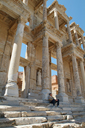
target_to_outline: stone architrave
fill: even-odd
[[[57,11],[55,8],[54,13],[55,25],[55,27],[58,31],[59,29],[59,23]]]
[[[67,22],[67,28],[69,39],[70,44],[72,42],[73,42],[71,33],[70,29],[70,25],[68,20]]]
[[[47,12],[46,1],[48,0],[43,0],[43,21],[47,21]]]
[[[48,36],[46,35],[45,34],[43,38],[42,51],[42,99],[44,100],[48,100],[48,95],[50,92],[49,78],[49,49],[48,44],[49,46],[48,41]]]
[[[19,20],[16,33],[13,47],[11,59],[9,68],[8,77],[8,82],[6,86],[5,95],[6,96],[11,96],[18,97],[18,89],[17,82],[18,70],[20,57],[21,49],[22,42],[24,30],[25,22],[23,18],[21,17],[20,16]]]
[[[26,5],[28,5],[28,0],[23,0],[23,3]]]
[[[56,50],[57,56],[57,68],[58,78],[58,82],[59,94],[57,96],[58,99],[59,97],[60,101],[65,102],[69,102],[68,99],[68,97],[65,92],[64,78],[63,65],[62,57],[61,48],[62,44],[61,43],[57,43],[57,52]]]
[[[73,55],[72,54],[72,58],[73,68],[73,72],[74,76],[75,88],[76,92],[74,92],[78,95],[77,96],[75,100],[77,102],[84,102],[81,91],[80,82],[79,74],[78,69],[77,61],[75,56]]]
[[[74,29],[74,33],[76,42],[76,45],[79,45],[79,42],[77,33],[76,29]]]
[[[85,52],[85,43],[83,35],[81,37],[83,45],[84,50]]]

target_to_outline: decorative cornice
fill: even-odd
[[[55,7],[59,13],[63,15],[62,16],[67,20],[69,20],[72,19],[68,17],[66,13],[65,14],[66,9],[64,5],[60,5],[57,0],[56,0],[47,8],[47,12],[48,12],[54,9]]]
[[[84,31],[79,27],[79,25],[74,22],[73,22],[70,24],[71,30],[75,30],[76,29],[79,34],[82,35],[83,35]]]

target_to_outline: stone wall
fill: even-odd
[[[6,84],[8,71],[11,54],[12,47],[11,42],[12,44],[11,40],[12,41],[11,37],[12,38],[10,34],[9,36],[8,28],[9,27],[5,24],[1,22],[0,23],[0,90],[3,89]],[[1,96],[1,91],[0,94]]]

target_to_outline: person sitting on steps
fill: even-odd
[[[49,93],[49,94],[48,98],[49,102],[53,104],[54,107],[55,105],[56,101],[57,102],[57,106],[59,106],[59,99],[55,99],[52,97],[52,93]]]

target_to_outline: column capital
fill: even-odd
[[[49,38],[49,34],[45,31],[43,31],[43,37],[45,37]]]
[[[25,25],[26,21],[27,23],[27,18],[25,18],[22,16],[21,15],[18,19],[18,23],[20,23],[24,25]]]
[[[64,45],[60,42],[56,42],[56,47],[62,47]]]

